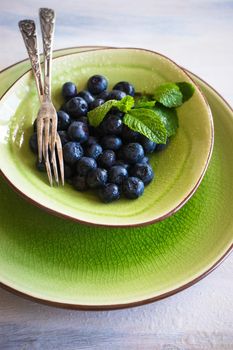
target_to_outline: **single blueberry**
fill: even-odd
[[[103,104],[104,104],[105,101],[102,99],[98,98],[96,99],[92,102],[90,103],[89,108],[91,110],[92,110],[98,107]]]
[[[101,100],[107,101],[109,97],[109,92],[105,90],[106,91],[104,91],[97,96],[98,99],[103,99]]]
[[[114,165],[109,171],[109,182],[119,185],[121,185],[122,184],[124,179],[128,177],[128,173],[127,169],[123,166],[118,165]]]
[[[122,91],[118,90],[113,90],[109,93],[108,100],[120,100],[126,96],[126,93]]]
[[[101,155],[103,151],[102,147],[98,144],[92,144],[92,145],[86,148],[85,153],[86,156],[92,158],[96,159]]]
[[[38,152],[38,145],[37,138],[37,134],[36,132],[32,134],[29,140],[29,144],[31,149],[33,153],[37,154]]]
[[[68,100],[76,96],[77,94],[77,88],[75,84],[71,82],[66,82],[62,87],[62,95],[66,101],[67,100]]]
[[[133,142],[137,142],[139,138],[140,134],[138,132],[134,131],[127,126],[125,125],[123,125],[122,133],[122,137],[125,143]]]
[[[44,161],[40,162],[39,161],[37,158],[36,165],[37,170],[39,170],[41,172],[46,172],[46,167]]]
[[[68,101],[65,106],[66,111],[71,117],[76,119],[87,114],[88,110],[88,106],[86,102],[83,98],[79,97],[74,97]]]
[[[88,157],[83,157],[77,162],[76,167],[76,171],[78,175],[86,176],[89,171],[93,169],[97,168],[97,164],[95,160],[95,159]]]
[[[104,136],[101,140],[101,144],[103,148],[104,149],[106,150],[107,149],[116,151],[117,150],[122,146],[122,142],[120,138],[114,135],[107,135],[109,136]]]
[[[71,182],[74,188],[78,191],[86,191],[88,188],[87,182],[86,181],[86,177],[82,175],[77,175],[73,177]]]
[[[132,164],[140,162],[143,159],[144,155],[144,151],[142,146],[138,143],[130,143],[128,144],[123,146],[123,159],[128,163]]]
[[[121,134],[123,126],[123,123],[121,118],[116,115],[109,114],[104,120],[103,120],[100,126],[105,134],[112,134],[117,135]]]
[[[95,95],[99,94],[105,90],[107,89],[108,84],[107,79],[103,76],[99,75],[95,75],[91,77],[90,77],[87,83],[88,90],[93,94]]]
[[[74,167],[67,164],[64,164],[64,176],[66,180],[69,179],[71,179],[74,175],[75,174]]]
[[[98,144],[98,138],[94,136],[89,136],[88,140],[85,142],[85,145],[88,147],[95,144]]]
[[[70,141],[70,139],[67,133],[68,132],[64,130],[60,130],[59,132],[58,130],[58,134],[59,134],[62,145],[63,146]]]
[[[154,177],[154,173],[152,167],[148,164],[142,163],[138,163],[134,165],[130,170],[131,175],[137,177],[143,181],[144,185],[148,185],[152,180]]]
[[[133,96],[135,95],[135,90],[132,84],[128,83],[130,82],[120,81],[122,82],[118,82],[113,88],[115,90],[119,90],[124,92],[128,95]]]
[[[139,139],[140,144],[142,145],[145,153],[152,153],[155,149],[157,145],[157,144],[149,139],[143,135],[141,135]]]
[[[144,164],[147,163],[145,164],[149,163],[149,158],[146,156],[144,156],[140,162],[140,163]]]
[[[63,148],[63,153],[64,161],[69,164],[72,165],[76,163],[83,155],[83,149],[79,142],[69,142],[65,144]]]
[[[107,203],[109,203],[119,199],[120,197],[120,193],[119,189],[117,185],[112,183],[109,183],[105,185],[100,189],[98,191],[99,198],[100,198],[102,202]]]
[[[105,150],[98,158],[98,163],[101,167],[105,168],[109,168],[113,166],[116,160],[116,156],[114,151],[110,150]]]
[[[89,136],[89,132],[87,124],[84,123],[79,121],[75,121],[69,126],[68,130],[68,134],[70,138],[72,141],[76,141],[81,143],[86,142]]]
[[[90,170],[87,175],[86,180],[87,183],[90,188],[99,188],[103,186],[103,185],[107,183],[107,176],[108,178],[107,170],[99,168],[95,168],[97,169]]]
[[[57,130],[67,130],[71,122],[71,119],[69,115],[65,112],[61,110],[57,112],[58,123],[57,126]]]
[[[84,91],[79,92],[77,96],[83,98],[86,102],[88,105],[89,106],[94,100],[94,98],[90,92],[86,90],[82,90]]]
[[[157,144],[157,147],[155,148],[155,152],[159,152],[162,151],[167,148],[168,144],[169,144],[170,140],[168,137],[167,140],[165,144]]]
[[[142,181],[139,178],[135,177],[129,177],[123,181],[123,192],[126,197],[130,199],[136,199],[142,195],[144,191],[144,185]]]

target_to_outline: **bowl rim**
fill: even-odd
[[[49,300],[42,299],[26,293],[17,290],[1,282],[0,283],[0,287],[16,295],[35,302],[49,306],[62,308],[75,310],[98,311],[102,311],[106,310],[110,311],[116,309],[121,309],[126,308],[135,307],[148,304],[168,297],[173,295],[188,288],[195,284],[204,278],[217,268],[230,254],[233,249],[233,242],[228,247],[222,254],[218,260],[214,262],[212,266],[211,266],[198,276],[194,279],[182,285],[178,288],[173,289],[165,294],[156,296],[156,297],[139,301],[138,302],[122,304],[114,305],[84,305],[72,304],[56,302]],[[187,71],[199,80],[201,81],[215,93],[222,103],[226,105],[233,115],[233,109],[228,102],[224,99],[222,95],[216,91],[213,87],[204,80],[197,75],[188,70]],[[57,51],[61,51],[66,49],[93,48],[89,46],[82,46],[78,47],[77,46],[73,47],[56,50]],[[5,68],[1,73],[18,64],[29,60],[27,59],[17,62],[10,66]],[[94,46],[96,47],[103,48],[100,46]]]
[[[202,171],[198,179],[185,198],[184,197],[178,205],[164,214],[154,219],[145,221],[139,223],[123,224],[118,224],[107,223],[109,224],[91,222],[84,220],[78,218],[58,211],[40,203],[26,194],[15,185],[0,168],[0,174],[15,192],[16,192],[31,204],[51,214],[64,219],[73,221],[85,225],[97,227],[112,227],[118,228],[137,227],[141,227],[165,220],[166,219],[174,214],[184,206],[197,190],[206,172],[212,155],[214,143],[214,128],[212,112],[210,108],[209,104],[205,96],[200,88],[184,68],[180,66],[175,62],[171,59],[165,55],[155,51],[147,49],[142,48],[128,47],[101,47],[101,46],[88,49],[89,46],[82,46],[87,49],[79,53],[76,52],[72,53],[65,53],[57,57],[53,58],[54,61],[63,57],[76,55],[89,52],[98,51],[121,50],[134,50],[146,52],[150,53],[155,54],[164,58],[169,61],[182,71],[192,82],[192,83],[201,95],[207,108],[211,131],[209,152]],[[14,85],[25,76],[33,70],[30,68],[16,79],[0,98],[0,103],[4,98],[5,96]],[[2,70],[0,74],[6,70],[22,62],[27,61],[27,58],[14,64]],[[63,49],[59,49],[58,51]]]

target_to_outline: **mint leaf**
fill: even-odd
[[[139,109],[133,109],[127,113],[125,115],[123,119],[124,124],[126,124],[129,128],[142,134],[148,138],[152,141],[158,143],[166,143],[167,135],[166,127],[162,121],[160,116],[150,109],[141,108]]]
[[[88,112],[88,118],[90,125],[94,126],[92,127],[97,127],[102,121],[106,115],[110,110],[112,107],[116,106],[116,104],[120,101],[114,100],[110,100]]]
[[[134,105],[135,102],[133,97],[128,95],[126,96],[122,99],[119,102],[118,100],[115,106],[122,112],[126,113],[131,110]]]
[[[160,117],[166,128],[167,132],[167,137],[169,137],[175,134],[177,129],[179,126],[178,118],[176,110],[173,108],[168,108],[162,105],[157,104],[153,109],[158,116]]]
[[[134,105],[134,98],[131,96],[126,96],[121,100],[110,100],[99,106],[89,112],[88,113],[88,118],[90,125],[96,127],[101,123],[108,112],[109,112],[112,107],[116,107],[121,111],[125,113],[131,110],[131,109]]]
[[[181,105],[182,103],[183,96],[178,86],[174,83],[166,83],[157,87],[154,93],[154,96],[156,100],[166,107],[172,108],[173,107],[177,107]]]
[[[183,103],[190,99],[193,95],[195,90],[194,86],[190,83],[184,82],[179,82],[175,84],[179,87],[179,88],[183,96],[183,100],[182,101]]]
[[[152,101],[147,100],[147,101],[143,99],[140,99],[136,101],[135,104],[135,108],[149,108],[154,107],[154,106],[156,102],[157,101],[152,100]]]

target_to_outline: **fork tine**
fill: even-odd
[[[43,130],[43,122],[42,118],[37,118],[37,134],[38,150],[38,154],[39,162],[42,162],[42,150],[43,152],[42,146]]]
[[[51,129],[51,150],[52,158],[55,151],[56,135],[57,131],[57,118],[52,118]]]
[[[57,152],[59,163],[60,173],[62,185],[64,186],[64,168],[63,155],[62,146],[59,134],[57,132],[56,134],[56,144]]]
[[[48,155],[49,139],[50,120],[50,119],[46,117],[44,120],[44,157],[45,159],[49,158]]]
[[[46,147],[44,143],[43,145],[43,153],[46,169],[49,180],[50,186],[53,186],[52,174],[49,160],[48,153],[48,151],[46,157],[45,154]]]
[[[53,169],[53,173],[55,178],[55,180],[57,184],[58,185],[59,185],[59,181],[58,174],[57,166],[56,155],[54,151],[51,155],[51,161]],[[52,138],[50,134],[49,143],[50,149],[51,151],[52,143]]]

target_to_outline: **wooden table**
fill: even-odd
[[[37,12],[40,5],[54,8],[57,13],[57,22],[55,42],[55,48],[85,45],[103,45],[144,47],[164,53],[186,68],[200,76],[220,92],[229,102],[233,105],[233,47],[232,43],[233,29],[233,2],[225,0],[191,0],[187,1],[177,0],[146,0],[142,1],[136,0],[115,0],[57,1],[1,0],[0,5],[0,28],[1,46],[0,69],[26,57],[25,50],[17,26],[18,19],[27,18],[37,18]],[[205,279],[194,286],[172,297],[153,304],[128,310],[105,312],[87,312],[63,310],[41,305],[23,299],[0,289],[0,350],[17,349],[23,350],[52,349],[60,350],[81,349],[127,349],[190,350],[214,349],[216,350],[233,349],[233,267],[233,256],[230,256],[221,266]]]

